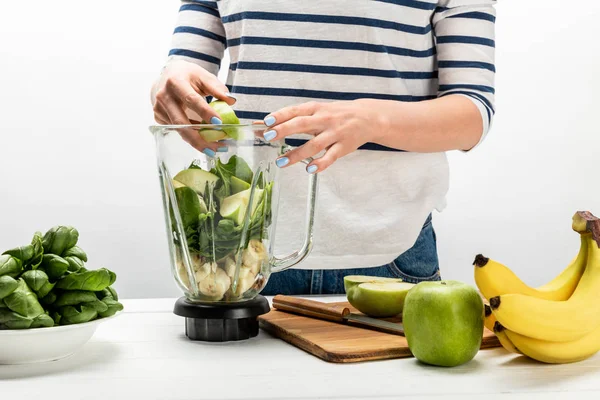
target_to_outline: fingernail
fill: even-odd
[[[226,152],[228,151],[228,147],[220,147],[216,150],[219,152]]]
[[[220,118],[216,117],[212,117],[210,121],[212,125],[213,124],[216,125],[220,125],[222,124],[222,120]]]
[[[265,125],[269,126],[273,125],[276,121],[275,117],[271,116],[268,116],[264,118],[264,121]]]
[[[207,148],[203,150],[203,153],[210,157],[213,157],[217,154],[211,149]]]
[[[287,157],[283,157],[276,160],[276,165],[280,168],[285,166],[289,163],[289,159]]]
[[[233,99],[233,100],[237,101],[237,98],[233,95],[230,93],[228,93],[224,94],[229,98]]]
[[[315,165],[311,165],[306,169],[309,174],[312,174],[317,171],[318,167]]]
[[[263,134],[265,140],[269,141],[273,140],[276,136],[277,135],[276,131],[272,130],[270,130],[266,132],[265,131],[264,136]]]

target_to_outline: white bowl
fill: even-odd
[[[99,319],[85,323],[51,327],[15,330],[0,330],[0,365],[38,363],[58,360],[69,356],[73,354],[89,341],[95,332],[99,324],[113,318],[121,313],[121,311],[113,316]]]

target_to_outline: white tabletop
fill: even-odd
[[[125,312],[118,317],[100,325],[93,338],[75,355],[59,361],[34,365],[0,366],[0,398],[5,399],[163,399],[175,400],[184,399],[396,399],[402,397],[424,399],[498,399],[502,398],[537,399],[572,398],[575,392],[578,397],[600,399],[600,354],[583,362],[566,365],[544,365],[507,353],[502,349],[482,350],[471,363],[453,368],[438,368],[420,364],[413,358],[342,365],[327,363],[261,331],[258,337],[246,341],[214,344],[189,341],[184,334],[183,319],[172,314],[174,299],[153,300],[124,300]]]

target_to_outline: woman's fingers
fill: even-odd
[[[204,121],[209,121],[213,124],[221,124],[222,122],[217,112],[211,107],[208,104],[202,95],[194,89],[190,83],[184,80],[175,78],[171,78],[166,81],[165,87],[168,94],[163,98],[160,97],[162,92],[157,93],[157,102],[162,102],[164,107],[166,101],[178,99],[178,103],[198,114]]]
[[[323,128],[314,117],[308,116],[299,116],[287,121],[267,130],[263,135],[266,141],[271,141],[278,140],[294,134],[310,134],[315,135],[322,132]]]
[[[341,142],[337,142],[330,147],[330,148],[326,150],[325,154],[321,157],[313,161],[306,167],[306,171],[311,174],[322,172],[325,170],[340,158],[347,155],[352,152],[356,150],[349,146],[345,143]]]
[[[169,123],[167,119],[166,119],[160,114],[156,112],[154,114],[154,118],[156,122],[162,125],[169,125]]]
[[[224,84],[215,76],[209,73],[206,73],[199,79],[194,82],[198,87],[198,91],[214,97],[218,99],[226,102],[229,106],[235,104],[236,100],[235,96],[229,93],[229,91],[225,84]]]
[[[180,128],[178,131],[184,140],[190,144],[193,147],[209,156],[214,156],[220,147],[218,143],[210,143],[204,140],[197,130],[189,128]],[[181,108],[175,102],[169,102],[163,105],[163,106],[169,118],[170,124],[175,125],[190,125],[190,122],[188,118]]]
[[[325,132],[310,140],[301,146],[292,150],[280,157],[276,161],[276,165],[281,168],[289,166],[306,159],[317,156],[320,153],[325,150],[334,143],[336,139],[334,134],[331,132]]]
[[[264,123],[269,127],[273,127],[277,125],[281,124],[292,119],[296,117],[305,116],[310,116],[314,114],[317,110],[319,108],[320,104],[316,102],[308,102],[302,104],[286,107],[282,109],[270,114],[264,118]]]

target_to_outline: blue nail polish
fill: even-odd
[[[225,147],[220,147],[216,150],[219,152],[226,152],[228,151],[228,147],[224,146]]]
[[[270,141],[274,139],[276,137],[277,133],[277,132],[273,130],[268,130],[270,131],[265,132],[263,136],[265,140]]]
[[[207,148],[203,150],[203,153],[210,157],[213,157],[217,154],[211,149]]]
[[[285,166],[289,163],[289,159],[287,157],[283,157],[276,160],[276,165],[280,168],[284,167]]]
[[[264,120],[265,125],[270,126],[272,126],[276,121],[275,117],[271,116],[267,116]]]
[[[308,165],[307,172],[310,174],[312,174],[317,171],[318,167],[315,165],[310,165],[309,167]]]
[[[212,117],[210,121],[212,125],[213,124],[216,125],[220,125],[222,124],[222,120],[220,118],[216,117]]]

